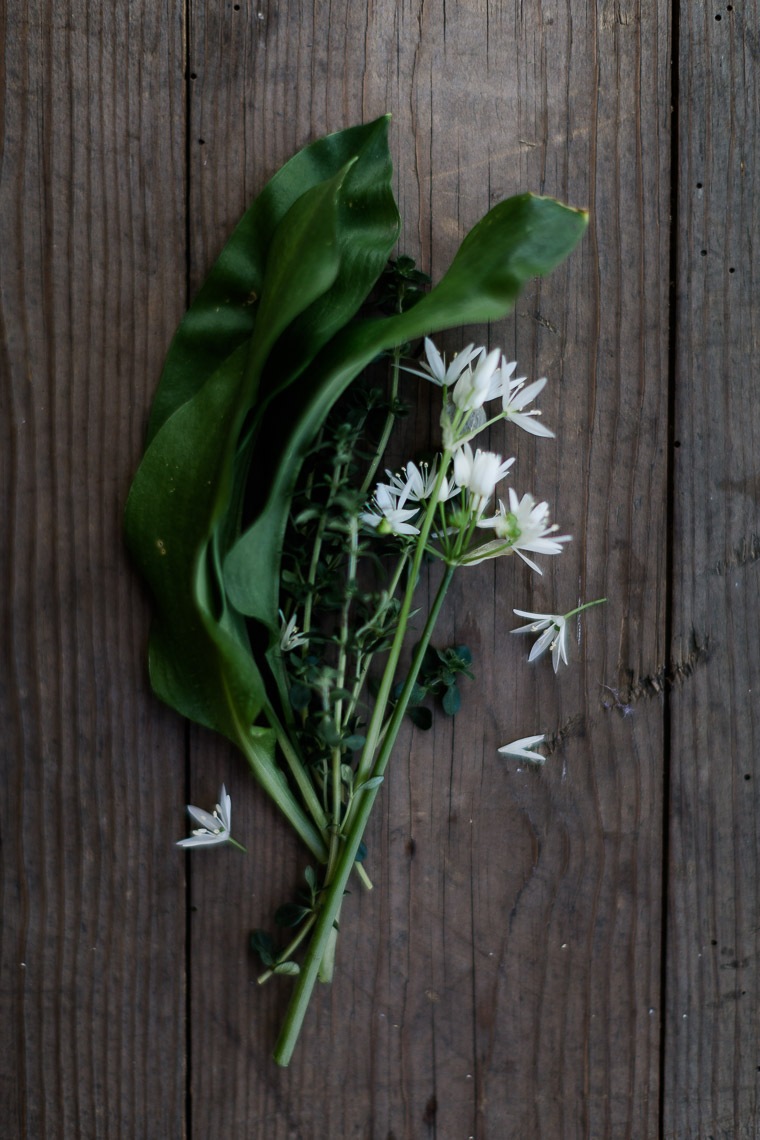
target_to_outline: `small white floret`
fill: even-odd
[[[543,764],[544,758],[541,754],[532,750],[545,740],[545,734],[541,734],[524,738],[522,738],[500,747],[498,750],[503,755],[525,760],[538,764]]]

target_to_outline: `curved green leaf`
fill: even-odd
[[[221,580],[221,555],[217,527],[229,512],[236,452],[241,428],[257,392],[261,370],[273,344],[286,326],[334,282],[341,262],[336,237],[338,193],[350,163],[328,181],[310,189],[290,207],[273,239],[262,286],[261,319],[249,344],[243,344],[209,377],[195,396],[180,406],[164,423],[148,447],[128,498],[125,522],[128,543],[155,596],[157,608],[150,649],[151,677],[155,692],[183,714],[230,737],[244,749],[257,776],[304,834],[304,816],[273,761],[253,745],[250,727],[267,700],[263,684],[249,646],[243,622],[228,605]],[[310,845],[317,855],[323,850],[319,836]]]
[[[373,225],[378,224],[374,213],[381,198],[387,215],[390,184],[387,132],[390,116],[386,115],[372,122],[329,135],[304,148],[275,174],[243,216],[185,315],[172,341],[153,405],[148,432],[149,443],[166,420],[182,404],[191,398],[231,352],[252,335],[256,322],[271,242],[278,226],[295,201],[309,189],[331,178],[353,158],[358,158],[351,185],[362,186],[365,179],[375,187],[373,202],[362,208],[370,211]]]
[[[527,279],[549,272],[571,252],[587,226],[587,213],[567,207],[552,199],[524,194],[496,205],[467,235],[442,281],[409,311],[389,318],[363,322],[346,328],[320,353],[309,372],[288,395],[290,406],[300,410],[284,444],[265,508],[228,554],[224,566],[224,580],[229,597],[238,610],[276,630],[279,587],[280,550],[295,482],[306,452],[329,410],[351,381],[381,352],[402,343],[445,328],[501,318],[508,313]]]

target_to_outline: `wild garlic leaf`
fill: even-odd
[[[524,194],[497,204],[467,235],[442,281],[409,311],[395,316],[355,323],[343,330],[322,350],[305,376],[271,406],[270,419],[280,426],[277,449],[280,459],[266,504],[253,524],[243,534],[225,560],[224,575],[229,598],[239,610],[276,630],[279,589],[279,555],[295,480],[312,441],[335,401],[353,380],[380,352],[440,329],[501,318],[510,311],[522,287],[530,278],[550,271],[575,247],[587,225],[587,213],[564,206],[556,200]],[[294,420],[293,409],[300,409]]]
[[[249,339],[254,331],[272,237],[291,206],[305,191],[333,177],[354,155],[358,157],[355,179],[363,178],[365,165],[371,168],[366,177],[374,180],[379,192],[383,180],[377,177],[378,162],[390,165],[387,147],[388,115],[373,121],[324,137],[304,148],[276,172],[240,220],[190,306],[172,341],[151,412],[148,436],[149,443],[172,412],[198,392],[205,381],[238,346]],[[384,184],[389,193],[389,177]]]

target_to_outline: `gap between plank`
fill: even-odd
[[[677,285],[679,262],[678,226],[679,222],[679,124],[680,6],[678,0],[672,0],[671,21],[670,93],[671,97],[670,142],[670,220],[669,245],[668,360],[666,495],[665,606],[665,656],[669,658],[673,635],[674,583],[675,454],[674,450],[677,361]],[[661,892],[659,1069],[658,1112],[659,1134],[662,1139],[665,1130],[667,1021],[669,873],[672,742],[671,708],[672,690],[666,686],[663,696],[663,784],[662,801]]]

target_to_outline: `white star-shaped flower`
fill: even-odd
[[[521,738],[498,748],[499,753],[503,755],[525,760],[537,764],[544,764],[544,758],[541,754],[532,750],[545,740],[545,734],[541,734],[525,738]]]
[[[390,482],[386,485],[391,492],[411,502],[420,502],[429,498],[433,491],[438,477],[438,456],[431,467],[426,461],[418,467],[414,462],[409,462],[402,470],[401,474],[395,474],[386,468],[386,473]],[[450,489],[448,481],[444,477],[440,488],[438,498],[439,503],[445,501],[457,492],[458,488],[453,485]]]
[[[485,347],[476,347],[472,343],[455,356],[447,367],[445,355],[441,354],[431,339],[426,337],[424,343],[427,362],[422,362],[421,369],[412,368],[408,366],[402,366],[405,371],[426,379],[439,386],[450,387],[455,384],[461,374],[476,357],[485,355],[486,351]]]
[[[376,530],[378,534],[418,535],[420,530],[408,521],[417,515],[419,508],[405,509],[404,504],[410,496],[410,487],[408,483],[400,493],[396,487],[378,483],[373,498],[374,511],[363,512],[359,517],[362,522]]]
[[[555,434],[536,419],[542,413],[537,409],[525,412],[526,405],[536,398],[546,385],[546,378],[542,378],[525,387],[526,376],[511,380],[511,374],[516,367],[516,362],[508,363],[503,360],[500,371],[501,377],[501,392],[504,417],[534,436],[553,438]]]
[[[300,634],[296,622],[296,615],[294,612],[287,624],[282,610],[278,610],[281,621],[281,626],[280,649],[285,652],[295,649],[308,644],[308,638]]]
[[[212,814],[203,809],[190,805],[186,806],[188,814],[198,827],[194,829],[191,836],[177,842],[178,846],[185,848],[220,845],[226,843],[230,843],[244,850],[231,836],[230,831],[231,809],[231,799],[223,784],[219,800]]]
[[[505,475],[514,462],[514,457],[503,461],[500,455],[478,449],[474,453],[468,442],[454,453],[454,478],[458,487],[468,489],[476,500],[475,507],[482,510],[493,493],[496,485]]]
[[[486,544],[477,550],[477,562],[486,558],[515,552],[533,569],[541,575],[541,569],[525,555],[525,551],[553,555],[562,553],[562,544],[571,540],[569,535],[555,537],[553,533],[558,529],[557,524],[548,524],[549,508],[546,502],[537,503],[531,494],[525,494],[520,499],[510,486],[509,491],[509,511],[501,500],[498,513],[491,518],[479,520],[478,525],[483,528],[493,528],[501,542],[496,541]],[[468,560],[468,564],[475,564],[476,559]]]
[[[462,372],[453,389],[451,398],[455,406],[462,411],[470,412],[480,408],[487,402],[500,394],[501,389],[498,370],[498,362],[502,351],[497,348],[479,360],[474,370],[470,366]]]
[[[534,644],[529,655],[529,662],[533,662],[550,647],[552,651],[552,663],[556,674],[561,660],[568,665],[567,646],[567,621],[565,615],[531,613],[514,608],[513,612],[518,616],[530,619],[529,624],[513,629],[512,633],[540,633],[541,635]]]

